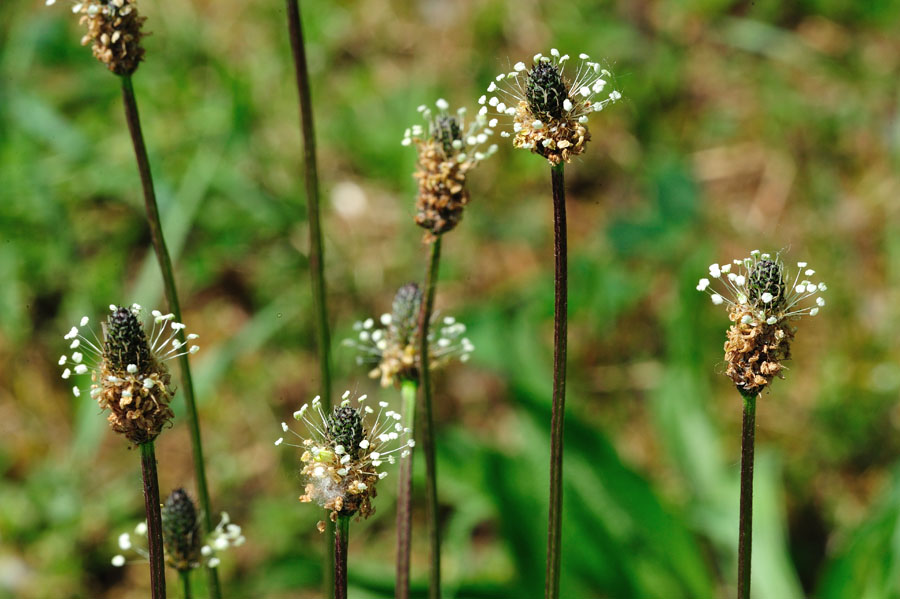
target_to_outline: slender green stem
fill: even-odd
[[[146,516],[149,559],[150,565],[151,599],[166,599],[165,567],[164,560],[161,511],[154,442],[150,441],[139,445],[141,457],[141,465]]]
[[[400,461],[397,516],[397,555],[395,599],[408,599],[409,595],[410,562],[411,550],[411,521],[412,469],[413,451],[406,459]],[[418,382],[414,380],[404,380],[401,385],[402,410],[403,426],[414,432],[415,412],[415,406],[418,387]]]
[[[299,100],[299,107],[304,148],[304,163],[309,232],[309,264],[314,314],[316,326],[320,373],[320,396],[326,411],[331,409],[331,380],[330,337],[327,314],[322,233],[320,216],[319,193],[315,138],[311,96],[300,9],[298,0],[286,0],[287,19]],[[335,584],[330,575],[333,571],[332,552],[326,548],[323,566],[323,592],[329,597]],[[334,524],[326,519],[325,539],[329,539],[334,530]]]
[[[162,274],[168,307],[177,322],[183,322],[174,276],[173,268],[164,237],[152,179],[150,165],[143,137],[131,76],[122,76],[121,80],[126,119],[132,140],[142,184],[146,213],[152,241]],[[198,415],[188,356],[186,353],[179,358],[189,431],[192,445],[194,466],[199,498],[203,513],[204,528],[207,534],[212,531],[212,513],[205,470],[201,435]],[[221,599],[221,591],[216,568],[207,568],[209,590],[211,599]],[[186,343],[184,329],[176,331],[177,338],[181,344]]]
[[[751,578],[752,530],[753,478],[755,443],[756,393],[739,391],[742,395],[743,403],[741,457],[739,534],[738,561],[738,599],[750,599]]]
[[[561,163],[551,168],[554,223],[555,287],[554,328],[554,356],[550,461],[550,494],[547,566],[545,593],[546,599],[558,599],[561,561],[561,534],[564,427],[567,336],[567,241],[564,178],[564,165]]]
[[[335,599],[347,599],[347,568],[348,546],[349,528],[351,516],[342,516],[338,516],[338,520],[334,535],[334,595]]]
[[[424,298],[419,319],[420,381],[422,392],[422,421],[420,425],[422,446],[426,464],[426,511],[429,524],[430,570],[429,599],[441,599],[440,583],[440,536],[437,491],[437,480],[434,429],[434,420],[432,408],[432,389],[430,373],[430,361],[428,343],[428,330],[433,311],[439,267],[442,237],[438,236],[432,244],[428,269],[426,275]]]
[[[192,592],[190,582],[190,570],[180,570],[179,573],[182,585],[184,599],[192,599]]]

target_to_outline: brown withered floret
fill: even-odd
[[[746,306],[734,305],[729,311],[729,318],[733,323],[729,329],[724,347],[727,366],[726,373],[732,380],[738,389],[748,393],[761,393],[776,376],[782,379],[783,361],[790,359],[790,345],[794,335],[794,329],[785,321],[780,321],[775,324],[742,322],[745,316],[753,318],[753,314]]]
[[[433,241],[436,237],[453,229],[460,221],[465,207],[469,201],[469,193],[465,186],[466,174],[473,163],[467,162],[460,162],[452,158],[447,159],[439,141],[430,140],[423,143],[419,151],[417,166],[414,176],[418,181],[415,223],[427,230],[426,241]]]
[[[563,162],[570,162],[572,157],[583,153],[587,142],[591,139],[590,134],[586,126],[570,118],[554,118],[547,124],[541,122],[541,128],[535,128],[535,117],[527,102],[523,100],[518,103],[515,119],[518,131],[515,136],[513,143],[516,148],[525,148],[546,158],[550,164],[555,166]],[[588,108],[591,102],[587,102]]]
[[[105,64],[110,71],[118,75],[129,75],[135,72],[144,55],[144,49],[141,44],[143,36],[142,27],[146,18],[139,15],[135,0],[89,0],[79,5],[81,16],[79,23],[87,26],[87,33],[82,37],[81,45],[91,44],[93,55],[100,61]]]
[[[109,362],[104,360],[94,375],[94,381],[92,387],[100,389],[97,399],[100,408],[111,410],[107,420],[114,431],[125,436],[136,445],[154,440],[166,425],[170,423],[174,415],[169,405],[173,394],[170,384],[170,376],[164,366],[158,364],[152,373],[134,374],[112,370]]]

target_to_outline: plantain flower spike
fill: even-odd
[[[80,0],[72,4],[72,12],[80,16],[79,24],[85,25],[88,31],[81,39],[81,45],[91,44],[93,55],[112,72],[118,75],[130,75],[136,70],[144,55],[144,49],[141,44],[143,23],[147,19],[139,15],[136,0]],[[48,6],[55,4],[56,0],[45,0]]]
[[[812,282],[815,271],[807,267],[807,262],[797,262],[797,273],[792,276],[780,257],[754,250],[749,257],[729,264],[712,264],[709,268],[709,278],[701,278],[696,289],[709,294],[714,305],[726,305],[732,324],[727,334],[725,347],[726,374],[743,394],[758,394],[767,388],[776,376],[782,378],[783,363],[790,358],[790,346],[796,330],[792,323],[804,315],[815,316],[826,303],[821,294],[828,289],[824,282]],[[714,289],[710,279],[716,280],[718,288]]]
[[[382,314],[377,323],[371,318],[354,323],[357,338],[344,340],[343,344],[357,350],[357,364],[371,366],[369,377],[380,380],[381,386],[386,388],[407,380],[418,381],[420,364],[418,334],[418,319],[422,302],[422,290],[414,283],[409,283],[398,290],[393,301],[391,313]],[[438,368],[457,357],[463,362],[468,360],[475,347],[465,335],[466,327],[450,316],[442,318],[434,314],[429,329],[429,357],[432,370]]]
[[[173,393],[170,375],[165,365],[166,361],[200,350],[197,345],[189,345],[198,335],[188,334],[185,341],[179,340],[179,335],[186,325],[175,322],[173,314],[163,314],[157,310],[152,310],[153,324],[147,333],[141,323],[141,306],[134,304],[129,308],[111,305],[110,313],[102,329],[102,341],[89,326],[89,319],[86,315],[64,337],[69,343],[70,355],[63,354],[57,363],[64,368],[61,377],[66,380],[90,373],[90,384],[72,387],[73,394],[78,397],[87,392],[104,410],[109,409],[108,421],[112,429],[136,445],[153,441],[174,416],[169,406]]]
[[[357,397],[353,406],[348,390],[343,394],[341,403],[325,414],[318,396],[294,413],[294,418],[306,426],[306,437],[295,432],[284,422],[281,429],[299,439],[299,444],[287,443],[283,436],[275,441],[275,446],[286,445],[301,449],[302,474],[306,482],[304,494],[299,498],[302,503],[314,502],[328,510],[330,519],[335,522],[338,516],[357,516],[358,520],[370,516],[375,510],[371,502],[376,496],[376,484],[388,475],[381,467],[385,464],[394,464],[398,458],[405,458],[415,444],[410,437],[410,429],[402,427],[400,414],[392,410],[386,410],[388,402],[379,402],[377,411],[366,403],[367,395]],[[318,529],[324,531],[324,522],[319,522]]]
[[[479,115],[473,120],[467,121],[465,108],[460,108],[454,113],[449,113],[449,103],[443,99],[437,99],[434,110],[425,105],[418,106],[426,125],[414,125],[406,129],[402,142],[403,146],[416,145],[418,152],[417,168],[414,176],[418,182],[415,223],[426,230],[426,242],[432,242],[438,236],[455,228],[461,219],[463,211],[469,200],[466,178],[470,170],[497,151],[496,144],[486,145],[493,132],[492,126],[484,115]]]
[[[554,166],[584,152],[590,134],[587,127],[588,115],[622,99],[621,92],[614,90],[606,92],[611,73],[582,52],[574,77],[570,79],[565,73],[565,67],[571,57],[567,54],[562,55],[555,47],[547,57],[539,53],[534,56],[530,66],[523,62],[516,63],[511,71],[497,75],[487,88],[487,93],[479,98],[479,115],[495,114],[513,119],[512,134],[506,130],[499,132],[502,137],[514,136],[513,145],[517,148],[527,149],[546,158]]]

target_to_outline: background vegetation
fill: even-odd
[[[827,309],[801,323],[789,374],[759,403],[753,585],[757,597],[900,597],[900,366],[900,179],[900,39],[896,38],[900,5],[884,0],[619,2],[494,0],[464,2],[367,0],[304,4],[324,186],[329,303],[337,339],[349,335],[352,320],[387,311],[394,290],[424,271],[421,231],[412,224],[414,152],[398,143],[418,104],[440,97],[471,107],[493,73],[549,47],[607,57],[626,101],[593,119],[590,150],[568,168],[570,217],[570,379],[567,430],[563,597],[719,597],[731,595],[736,567],[740,398],[720,374],[726,316],[693,288],[708,264],[746,255],[750,249],[789,250],[791,260],[808,260],[829,285]],[[249,542],[223,558],[222,575],[230,598],[314,597],[323,542],[313,526],[322,513],[300,503],[297,456],[272,446],[279,424],[318,387],[308,282],[298,114],[281,2],[144,2],[147,56],[135,84],[188,324],[204,343],[194,362],[214,505],[243,525]],[[137,462],[88,398],[72,399],[56,368],[65,330],[83,314],[100,315],[111,301],[161,305],[161,281],[151,251],[117,80],[93,60],[65,3],[48,10],[37,0],[0,2],[0,529],[0,597],[146,597],[146,568],[110,566],[117,536],[142,517]],[[471,180],[473,201],[461,227],[447,238],[439,308],[468,323],[477,350],[471,362],[440,374],[436,399],[446,587],[455,598],[538,597],[543,587],[551,359],[552,273],[549,180],[541,160],[505,146]],[[394,484],[381,486],[376,516],[358,526],[351,542],[351,596],[386,597],[393,591]],[[193,484],[187,429],[180,420],[157,441],[162,491]],[[378,390],[336,342],[337,389]],[[425,589],[425,536],[414,538],[414,588]],[[422,459],[418,459],[415,522],[422,534]]]

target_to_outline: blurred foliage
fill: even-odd
[[[412,223],[414,153],[398,143],[418,104],[440,97],[471,106],[497,69],[549,47],[607,57],[626,102],[592,118],[589,151],[567,168],[570,216],[570,351],[562,594],[567,597],[724,597],[733,594],[736,557],[740,400],[720,373],[725,314],[693,289],[708,264],[742,256],[751,249],[789,249],[791,258],[809,261],[829,285],[827,309],[801,324],[789,373],[759,404],[753,572],[755,597],[900,597],[899,349],[900,311],[900,78],[899,3],[880,0],[589,2],[345,0],[304,5],[325,199],[329,304],[338,339],[349,334],[353,319],[386,311],[395,289],[424,271],[421,232]],[[307,240],[297,108],[282,4],[196,1],[145,4],[147,57],[134,81],[188,323],[205,344],[194,360],[214,504],[244,526],[248,544],[224,557],[221,573],[230,598],[316,597],[323,542],[314,527],[321,513],[296,501],[300,486],[296,456],[272,447],[279,422],[316,392],[317,383],[306,259]],[[71,398],[55,367],[65,330],[82,314],[99,315],[111,301],[159,305],[161,294],[116,80],[78,44],[81,34],[65,3],[46,9],[39,0],[0,2],[0,526],[0,597],[144,597],[149,586],[146,568],[110,566],[117,536],[142,516],[137,455],[111,434],[89,398]],[[452,368],[438,378],[439,466],[448,596],[472,598],[537,597],[543,587],[548,457],[552,299],[549,176],[541,159],[505,147],[471,177],[472,203],[461,226],[447,238],[438,305],[467,323],[477,350],[469,364]],[[390,478],[380,489],[376,516],[352,528],[350,581],[354,598],[392,594],[394,489]],[[158,440],[162,491],[193,484],[188,433],[179,423]],[[396,393],[378,390],[335,343],[339,385],[389,398]],[[421,597],[427,584],[425,537],[415,535],[412,584]],[[417,460],[415,531],[423,532],[422,463]]]

